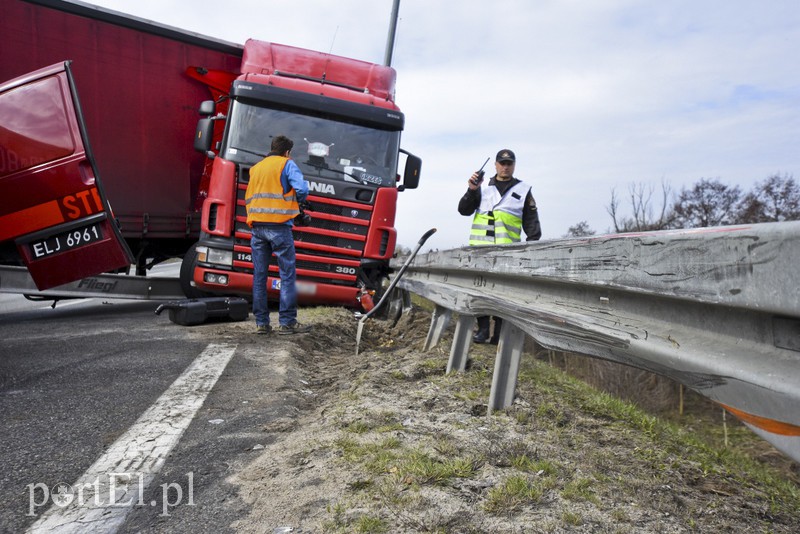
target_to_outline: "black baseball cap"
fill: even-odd
[[[515,156],[514,152],[508,149],[502,149],[497,153],[496,160],[498,162],[508,161],[515,162]]]

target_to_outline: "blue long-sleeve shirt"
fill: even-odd
[[[285,194],[294,188],[298,202],[301,202],[306,200],[308,193],[308,184],[298,166],[293,160],[289,159],[286,163],[281,174],[281,183]]]

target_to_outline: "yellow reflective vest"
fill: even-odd
[[[481,185],[481,202],[474,216],[470,236],[469,244],[473,246],[477,245],[500,244],[512,243],[521,241],[522,223],[522,217],[525,200],[531,188],[521,181],[507,190],[505,194],[501,196],[497,188],[487,184]]]
[[[299,214],[299,207],[295,191],[292,187],[288,193],[284,194],[281,177],[284,168],[289,158],[275,155],[265,158],[250,169],[249,183],[245,195],[245,199],[247,214],[247,223],[251,228],[254,222],[271,223],[284,223],[292,219]]]

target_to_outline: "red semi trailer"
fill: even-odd
[[[283,134],[295,139],[294,157],[310,184],[311,225],[295,228],[300,302],[369,307],[370,294],[381,289],[396,243],[394,221],[398,191],[417,187],[421,161],[406,152],[403,182],[397,173],[404,117],[394,102],[395,71],[391,67],[250,39],[243,47],[80,3],[60,0],[0,0],[4,40],[0,64],[0,80],[18,77],[0,88],[0,260],[5,265],[24,263],[40,290],[134,263],[137,276],[164,259],[182,256],[181,283],[187,295],[251,293],[252,267],[243,202],[249,168],[268,152],[271,136]],[[270,289],[277,292],[280,280],[270,278]]]

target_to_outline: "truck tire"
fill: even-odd
[[[385,315],[387,320],[393,325],[397,323],[401,317],[403,313],[411,309],[411,301],[409,291],[402,289],[396,287],[392,290],[392,294],[388,297],[388,301],[385,305],[386,309]]]
[[[394,289],[380,308],[374,313],[373,317],[377,320],[388,320],[392,323],[395,323],[399,318],[402,307],[398,313],[394,300],[399,291],[398,289]],[[377,305],[383,298],[389,284],[388,282],[388,278],[385,277],[380,279],[381,280],[379,290],[378,288],[373,296],[374,305]],[[392,307],[393,303],[396,307]]]
[[[187,298],[202,298],[211,296],[211,294],[198,289],[192,284],[195,267],[197,266],[197,254],[196,249],[197,245],[195,242],[185,254],[182,261],[179,277],[181,288]]]

